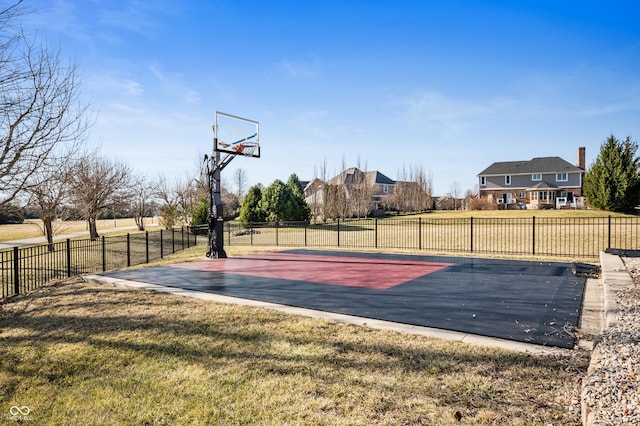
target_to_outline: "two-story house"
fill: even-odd
[[[581,146],[578,150],[578,162],[575,166],[559,157],[540,157],[525,161],[496,162],[478,174],[479,184],[479,196],[495,200],[496,204],[503,204],[507,207],[514,205],[526,205],[531,208],[546,208],[577,207],[577,202],[582,196],[582,186],[585,167],[585,148]]]

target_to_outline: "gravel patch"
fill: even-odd
[[[640,425],[640,258],[634,257],[621,258],[634,282],[633,288],[615,293],[617,305],[617,320],[615,324],[607,328],[599,335],[587,377],[583,381],[582,399],[590,413],[587,424],[596,425]]]

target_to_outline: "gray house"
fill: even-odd
[[[378,171],[362,171],[352,166],[325,182],[330,185],[343,185],[346,190],[347,199],[351,197],[352,193],[356,192],[359,186],[366,186],[369,197],[367,204],[371,213],[375,213],[382,209],[382,205],[385,199],[393,192],[396,182],[385,175]],[[307,183],[304,187],[305,199],[314,212],[320,212],[324,203],[324,195],[323,190],[325,181],[315,178]]]
[[[582,185],[585,166],[585,148],[578,148],[578,162],[575,166],[559,157],[539,157],[526,161],[496,162],[478,174],[479,184],[479,195],[494,200],[498,205],[502,205],[506,208],[525,205],[531,208],[547,208],[580,207],[582,199]]]

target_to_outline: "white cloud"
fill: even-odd
[[[506,98],[496,97],[480,101],[450,97],[444,95],[437,91],[423,91],[392,102],[391,106],[398,109],[402,118],[418,130],[428,128],[436,129],[446,135],[452,135],[463,131],[476,119],[504,113],[515,106],[516,101]]]
[[[319,62],[316,58],[312,58],[308,61],[298,60],[283,59],[275,64],[275,68],[286,75],[290,77],[301,79],[306,79],[316,77],[319,72]]]
[[[85,91],[101,98],[107,95],[109,99],[132,100],[132,98],[140,98],[145,92],[143,85],[138,81],[132,79],[116,71],[107,71],[92,74],[88,77],[85,83]]]
[[[183,77],[181,74],[164,72],[158,64],[153,64],[148,67],[152,74],[160,84],[160,89],[165,91],[172,95],[180,98],[185,102],[192,104],[198,104],[201,100],[199,93],[195,90],[189,87],[182,81]]]

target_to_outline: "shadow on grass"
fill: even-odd
[[[144,373],[146,363],[196,365],[213,374],[213,382],[232,381],[243,384],[248,378],[289,377],[295,383],[303,377],[326,386],[344,387],[346,393],[359,393],[364,384],[380,392],[393,392],[383,384],[391,377],[410,377],[400,391],[401,399],[410,394],[430,392],[445,403],[474,403],[469,390],[460,386],[472,374],[482,376],[501,397],[492,402],[493,409],[507,413],[513,409],[515,395],[509,396],[514,391],[513,380],[519,380],[516,394],[526,395],[526,404],[548,404],[544,395],[536,395],[535,389],[549,385],[550,380],[566,381],[574,373],[584,374],[587,358],[576,360],[573,355],[547,357],[533,356],[369,329],[356,326],[298,317],[264,309],[218,304],[160,294],[91,286],[80,283],[62,283],[15,299],[0,307],[0,399],[6,401],[18,401],[22,390],[20,383],[44,381],[55,386],[80,386],[88,377],[124,375],[123,366],[134,366]],[[65,358],[65,349],[74,346],[83,346],[82,356]],[[433,381],[444,383],[437,389],[422,387]],[[237,370],[237,377],[227,377],[229,368]],[[447,387],[447,382],[459,384]]]

